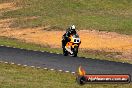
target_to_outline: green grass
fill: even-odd
[[[78,85],[75,81],[76,76],[69,73],[63,73],[54,71],[50,71],[41,69],[32,68],[28,67],[24,67],[13,65],[6,64],[0,63],[0,88],[130,88],[132,87],[132,83],[128,84],[87,84],[82,86]]]
[[[60,48],[51,48],[49,47],[51,46],[47,45],[44,46],[31,43],[26,43],[23,41],[22,41],[15,39],[3,37],[0,37],[0,45],[11,46],[11,47],[22,48],[29,50],[34,50],[43,51],[57,53],[61,53],[62,55],[62,49]],[[108,57],[108,55],[112,56],[120,54],[119,52],[114,52],[116,53],[110,52],[106,52],[92,51],[79,49],[79,51],[78,56],[85,57],[93,59],[97,59],[104,60],[112,61],[121,62],[132,63],[132,60],[125,59],[121,59],[117,58]]]
[[[5,3],[14,1],[16,0],[0,0],[0,3]]]
[[[128,34],[132,34],[132,1],[130,0],[76,0],[0,0],[0,3],[7,2],[13,2],[11,1],[17,2],[17,7],[21,7],[23,8],[17,10],[4,12],[5,13],[1,13],[0,19],[9,18],[18,18],[12,23],[11,27],[33,27],[44,26],[49,25],[52,30],[58,29],[62,30],[66,28],[70,25],[73,24],[77,25],[78,29],[90,29],[110,31],[114,31],[120,33]],[[62,73],[54,71],[48,71],[41,69],[35,69],[28,67],[21,67],[14,65],[4,64],[0,63],[0,88],[81,88],[79,87],[86,88],[131,88],[132,84],[88,84],[83,86],[79,86],[75,81],[75,76],[68,73]],[[2,37],[0,39],[0,45],[13,46],[17,47],[18,48],[22,48],[32,50],[36,50],[51,51],[57,53],[62,53],[62,49],[51,49],[49,45],[41,46],[43,45],[37,45],[30,43],[25,43],[24,41],[20,41],[15,39],[10,39]],[[79,53],[79,56],[81,56],[99,59],[126,62],[132,63],[132,62],[131,62],[127,60],[122,60],[118,59],[108,58],[103,55],[108,54],[106,53],[98,54],[89,53],[85,51]],[[22,19],[25,17],[32,17],[30,16],[35,16],[39,18],[33,19]]]
[[[132,34],[132,0],[88,0],[13,0],[18,3],[17,4],[18,7],[22,7],[22,8],[17,10],[5,12],[6,13],[2,13],[2,15],[0,18],[19,18],[12,23],[12,27],[32,27],[43,26],[48,25],[52,27],[50,28],[57,28],[61,30],[67,28],[69,25],[73,24],[77,25],[78,29],[90,29],[110,31],[114,31],[120,33],[128,34]],[[23,17],[32,17],[30,16],[35,16],[39,18],[35,19],[29,20],[24,20]],[[11,0],[7,0],[9,1]]]

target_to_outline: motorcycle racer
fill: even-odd
[[[65,34],[63,35],[62,40],[62,48],[64,48],[68,41],[69,43],[70,39],[70,37],[69,39],[70,35],[75,34],[77,33],[75,29],[76,29],[75,25],[72,25],[72,26],[68,28]]]

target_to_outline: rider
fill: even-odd
[[[66,46],[64,45],[68,44],[66,43],[70,41],[70,37],[69,39],[70,35],[75,34],[76,34],[76,32],[75,27],[76,29],[75,25],[72,25],[72,26],[68,28],[66,32],[63,36],[62,44],[62,48]]]

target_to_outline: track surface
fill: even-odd
[[[56,54],[45,52],[34,51],[14,48],[4,47],[6,46],[0,46],[0,61],[14,62],[14,63],[26,65],[33,66],[38,66],[42,68],[46,67],[50,69],[52,68],[53,69],[68,71],[76,72],[77,70],[80,65],[85,69],[87,73],[94,74],[102,74],[100,73],[106,74],[110,74],[108,73],[115,74],[128,74],[132,75],[132,64],[128,64],[124,63],[114,62],[101,60],[79,57],[72,57],[68,56],[66,57],[60,54]]]

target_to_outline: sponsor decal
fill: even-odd
[[[92,83],[130,83],[131,79],[130,75],[128,74],[86,74],[86,71],[80,66],[78,70],[79,70],[77,77],[76,76],[77,83],[81,84]]]

